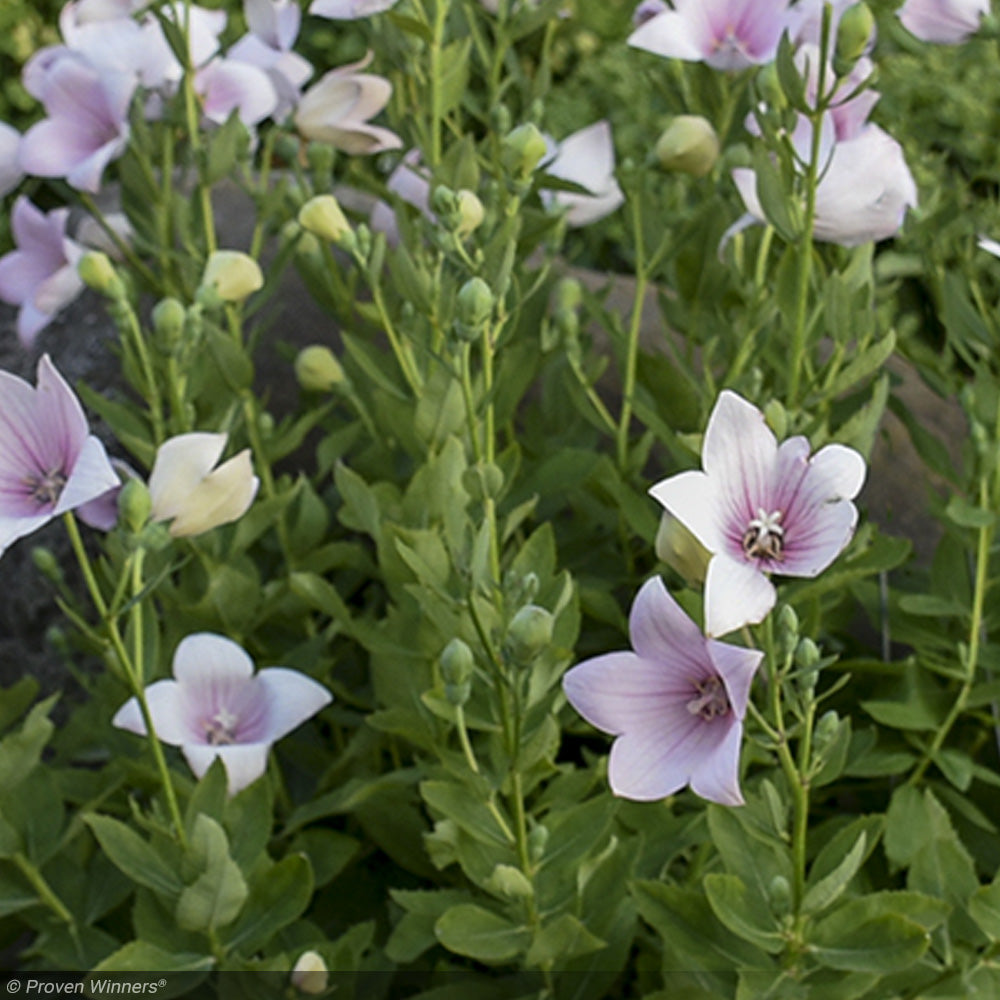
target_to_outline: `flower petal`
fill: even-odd
[[[737,719],[741,720],[744,718],[752,681],[764,655],[762,651],[747,649],[710,639],[707,643],[708,653],[719,676],[723,679],[730,705]]]
[[[715,555],[709,564],[705,587],[705,630],[707,635],[714,637],[727,634],[747,624],[755,624],[762,621],[775,604],[776,594],[774,586],[751,562],[737,560],[723,553]]]
[[[160,680],[145,688],[145,697],[156,734],[161,742],[171,745],[180,745],[191,739],[192,729],[185,698],[179,684],[171,680]],[[111,721],[113,725],[140,735],[146,735],[147,731],[137,698],[133,697],[121,706]]]
[[[264,743],[250,744],[213,746],[201,744],[183,744],[182,751],[194,774],[199,778],[203,777],[213,762],[217,757],[221,759],[226,769],[228,780],[228,795],[233,796],[265,773],[270,744]]]
[[[227,442],[227,435],[198,432],[176,436],[165,442],[158,449],[149,481],[149,489],[153,504],[153,520],[166,520],[177,516],[184,508],[191,493],[216,464]]]
[[[629,621],[631,642],[638,656],[644,660],[663,667],[665,676],[675,676],[680,683],[670,683],[671,688],[689,692],[692,686],[710,675],[710,663],[705,653],[705,640],[700,630],[669,593],[659,577],[654,577],[644,584],[634,600]]]
[[[271,667],[261,670],[256,677],[257,683],[264,688],[269,707],[267,716],[266,739],[273,743],[314,715],[334,699],[329,691],[313,679],[298,671],[281,667]]]
[[[58,501],[52,513],[56,516],[94,500],[109,490],[118,486],[119,482],[102,443],[95,436],[89,436],[77,456],[66,483],[59,496]]]
[[[259,479],[253,475],[250,453],[248,449],[239,453],[204,478],[188,496],[184,507],[170,524],[170,532],[173,537],[185,537],[197,535],[223,524],[232,522],[242,516],[250,506],[259,488]]]
[[[206,691],[214,686],[225,686],[247,682],[253,676],[253,662],[243,648],[233,640],[217,634],[205,632],[188,635],[178,645],[173,658],[172,674],[185,690],[193,693]]]
[[[722,512],[719,505],[719,491],[716,483],[704,472],[691,471],[679,474],[662,481],[650,488],[649,493],[668,511],[688,529],[709,552],[723,551],[726,541],[722,526]]]
[[[742,724],[733,721],[727,728],[722,739],[705,749],[698,757],[690,781],[692,790],[703,798],[726,806],[737,806],[745,804],[739,786],[739,762],[742,737]]]

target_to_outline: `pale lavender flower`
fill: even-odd
[[[977,243],[978,247],[995,256],[1000,257],[1000,242],[985,236],[979,236]]]
[[[833,137],[837,142],[854,138],[863,130],[874,107],[880,99],[880,94],[871,88],[865,89],[852,96],[862,83],[870,77],[875,68],[869,58],[862,56],[857,60],[848,76],[844,78],[833,94],[827,114],[833,125]],[[805,79],[806,98],[810,105],[815,105],[818,92],[820,53],[819,47],[810,43],[804,43],[795,53],[795,64]],[[828,62],[824,75],[824,91],[828,92],[835,79],[834,71]],[[812,131],[807,129],[797,151],[804,157],[808,155],[808,138]]]
[[[577,184],[591,193],[583,194],[564,191],[542,191],[542,198],[565,209],[567,223],[574,227],[584,226],[612,214],[624,201],[624,196],[614,176],[615,163],[614,150],[610,125],[606,120],[602,120],[572,134],[558,144],[550,160],[543,162],[545,172],[562,180]]]
[[[252,660],[238,644],[223,636],[210,633],[195,633],[180,641],[173,658],[173,680],[158,681],[146,688],[145,694],[155,732],[161,742],[179,747],[196,777],[202,777],[216,758],[221,759],[227,774],[229,795],[233,795],[264,774],[271,745],[319,711],[333,699],[329,692],[320,684],[300,672],[283,667],[271,667],[255,672]],[[147,732],[137,699],[133,697],[120,708],[112,720],[115,726],[145,736]]]
[[[917,189],[900,144],[878,126],[869,123],[849,140],[831,143],[824,137],[820,179],[816,194],[816,210],[813,235],[816,240],[851,247],[867,242],[886,239],[896,234],[902,225],[907,209],[917,205]],[[732,176],[750,216],[758,221],[764,221],[763,210],[757,197],[755,172],[745,167],[732,170]],[[823,124],[833,136],[833,122],[826,116]]]
[[[44,177],[63,177],[74,187],[94,194],[99,190],[102,175],[107,165],[124,152],[129,138],[128,110],[136,81],[127,74],[99,70],[83,58],[68,56],[57,60],[46,75],[40,96],[48,117],[31,127],[21,140],[19,162],[26,173]]]
[[[788,23],[789,13],[787,0],[675,0],[674,9],[666,10],[643,23],[628,39],[629,45],[666,57],[692,61],[702,61],[715,69],[736,70],[769,62],[773,59],[782,33]]]
[[[83,283],[76,271],[77,264],[84,251],[81,246],[65,235],[69,209],[57,209],[45,214],[38,209],[24,195],[16,200],[12,214],[12,231],[18,248],[0,258],[0,300],[20,306],[17,324],[19,338],[25,347],[31,347],[37,335],[53,318],[56,313],[71,302],[83,290]]]
[[[234,111],[245,125],[249,126],[257,124],[269,116],[277,109],[279,102],[278,94],[269,74],[262,69],[249,63],[221,57],[213,58],[194,75],[194,86],[202,101],[202,110],[207,120],[222,125]]]
[[[282,118],[296,106],[300,98],[301,90],[312,74],[313,69],[310,63],[291,49],[298,35],[301,19],[301,7],[293,0],[243,0],[249,32],[231,47],[227,55],[229,59],[255,66],[267,73],[278,97],[278,104],[274,113],[276,118]]]
[[[827,445],[810,459],[808,439],[796,435],[778,445],[761,412],[734,392],[722,391],[707,424],[702,453],[703,471],[682,472],[655,485],[649,493],[690,530],[711,555],[705,583],[705,622],[707,635],[717,636],[763,620],[775,604],[776,592],[768,574],[813,578],[833,561],[852,538],[858,515],[852,499],[859,493],[865,477],[865,460],[853,449],[837,444]]]
[[[645,582],[632,605],[629,626],[633,651],[614,652],[589,659],[569,670],[562,680],[568,702],[592,725],[617,737],[609,755],[609,784],[616,795],[641,801],[659,800],[689,785],[697,795],[726,806],[743,804],[739,783],[739,759],[744,719],[752,678],[764,654],[706,638],[668,592],[659,577]]]
[[[907,0],[896,13],[904,27],[922,41],[945,44],[957,44],[965,41],[979,29],[982,17],[990,12],[990,0]]]
[[[149,490],[152,503],[152,521],[170,521],[170,532],[173,537],[194,536],[241,517],[251,505],[259,487],[259,480],[253,473],[250,452],[246,449],[216,468],[227,442],[227,434],[196,432],[171,437],[159,447],[149,479]]]
[[[0,371],[0,554],[16,540],[33,532],[55,517],[80,507],[99,496],[118,482],[101,442],[89,433],[88,423],[78,399],[55,368],[48,356],[44,354],[38,365],[36,389],[10,373]]]
[[[430,182],[420,166],[420,149],[413,149],[408,151],[389,177],[386,186],[388,191],[394,194],[404,202],[416,208],[427,218],[433,221],[435,217],[430,208]],[[372,208],[369,220],[370,227],[375,231],[385,233],[389,246],[396,246],[399,242],[400,236],[395,211],[386,201],[378,200]]]
[[[18,185],[23,176],[19,161],[19,149],[22,135],[15,128],[4,122],[0,122],[0,197],[4,196]]]
[[[349,154],[370,154],[398,148],[402,145],[400,138],[390,130],[369,124],[368,120],[381,111],[390,99],[392,87],[388,80],[376,75],[359,72],[371,62],[372,55],[370,51],[363,60],[328,72],[302,96],[295,115],[295,125],[307,139],[328,143]]]
[[[314,0],[309,9],[310,14],[337,20],[352,20],[364,18],[386,11],[394,6],[399,0]]]

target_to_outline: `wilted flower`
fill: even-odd
[[[655,153],[662,169],[683,172],[695,177],[702,177],[709,173],[719,157],[720,145],[718,136],[712,124],[702,116],[680,115],[673,119],[657,141]]]
[[[100,70],[81,57],[67,56],[57,60],[45,77],[40,96],[48,117],[32,126],[20,141],[19,162],[25,172],[42,177],[64,177],[73,187],[93,193],[99,190],[102,174],[108,163],[123,153],[129,138],[128,111],[136,80],[128,74]]]
[[[852,501],[862,487],[866,466],[861,454],[843,445],[829,444],[809,459],[809,441],[801,435],[787,439],[779,447],[761,412],[734,392],[722,391],[708,422],[702,453],[703,471],[682,472],[655,485],[649,493],[685,525],[711,554],[705,586],[705,623],[707,635],[721,636],[746,624],[761,622],[775,604],[776,592],[768,574],[813,578],[828,566],[844,548],[854,533],[858,513]]]
[[[179,746],[196,777],[202,777],[216,758],[221,759],[227,773],[229,794],[235,794],[264,773],[271,745],[328,704],[333,698],[325,688],[302,673],[283,667],[270,667],[255,673],[251,659],[239,645],[223,636],[210,633],[195,633],[180,641],[173,659],[173,680],[158,681],[146,688],[145,694],[156,736],[164,743]],[[119,709],[113,719],[113,725],[144,736],[147,731],[135,696]]]
[[[927,42],[947,44],[956,44],[964,41],[979,29],[982,17],[989,13],[990,5],[989,0],[907,0],[896,13],[904,26],[916,37]]]
[[[279,104],[278,94],[271,77],[265,70],[249,63],[228,58],[216,57],[196,72],[194,79],[195,90],[202,99],[202,110],[207,119],[218,124],[224,124],[234,111],[245,125],[255,125],[274,113]]]
[[[16,540],[33,532],[53,518],[88,503],[118,483],[101,441],[90,434],[86,418],[78,399],[55,368],[48,356],[44,355],[38,364],[36,389],[10,373],[0,371],[0,504],[0,553]]]
[[[329,970],[322,956],[313,949],[302,953],[296,962],[290,977],[291,984],[301,992],[311,995],[318,995],[323,993],[328,989],[329,975]]]
[[[571,227],[583,226],[603,218],[616,210],[624,201],[624,196],[614,176],[615,157],[610,125],[605,119],[572,134],[558,144],[551,159],[543,165],[545,172],[554,177],[577,184],[591,193],[581,194],[564,191],[542,191],[543,198],[566,209],[566,220]]]
[[[816,205],[813,234],[814,239],[850,247],[891,237],[897,233],[903,222],[907,208],[917,205],[917,189],[900,144],[879,127],[869,123],[850,139],[829,144],[829,155],[823,155],[821,161],[822,174],[816,192]],[[750,216],[763,222],[764,216],[756,191],[756,173],[750,169],[738,168],[731,173]]]
[[[365,18],[386,11],[394,6],[399,0],[314,0],[309,9],[310,14],[338,20],[351,20]]]
[[[370,154],[401,147],[399,136],[387,129],[368,124],[368,119],[379,113],[389,101],[393,89],[388,80],[376,75],[358,72],[371,62],[372,56],[370,52],[363,60],[328,72],[302,96],[295,115],[295,125],[307,139],[328,143],[350,154]]]
[[[675,0],[674,9],[668,9],[646,20],[628,38],[629,45],[666,57],[692,61],[702,61],[715,69],[734,70],[769,62],[775,55],[780,37],[788,22],[789,13],[787,0]]]
[[[617,736],[609,758],[609,781],[614,794],[642,801],[658,800],[688,785],[701,797],[726,805],[742,805],[738,769],[744,719],[751,681],[764,654],[706,638],[672,598],[658,577],[646,582],[637,595],[630,614],[629,629],[633,651],[614,652],[589,659],[569,670],[562,680],[567,699],[584,718],[599,729]]]
[[[23,196],[16,200],[12,214],[12,231],[18,248],[0,258],[0,299],[20,307],[17,324],[19,338],[24,346],[30,347],[38,334],[52,319],[57,312],[73,301],[83,288],[83,283],[77,273],[77,264],[84,251],[80,245],[65,235],[69,209],[57,209],[44,214]]]
[[[259,486],[259,480],[253,473],[249,449],[243,451],[215,469],[227,442],[227,434],[195,432],[176,436],[163,443],[158,450],[149,481],[149,490],[153,504],[152,517],[154,521],[170,520],[170,534],[175,537],[194,536],[239,518],[250,506]]]
[[[213,288],[223,301],[236,302],[241,301],[263,286],[263,275],[257,262],[251,257],[243,252],[230,250],[217,250],[212,253],[207,261],[201,282],[202,286]]]

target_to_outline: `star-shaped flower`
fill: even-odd
[[[814,578],[833,561],[852,538],[858,515],[852,500],[860,491],[865,475],[865,460],[854,449],[838,444],[827,445],[810,459],[808,439],[798,435],[778,444],[760,411],[732,391],[722,392],[708,422],[702,453],[703,471],[682,472],[655,485],[649,493],[689,529],[711,554],[705,585],[705,626],[707,635],[723,635],[748,624],[761,622],[774,605],[777,595],[769,574]]]
[[[764,654],[706,638],[667,591],[659,577],[645,583],[634,600],[629,623],[633,649],[594,657],[569,670],[563,680],[564,691],[571,705],[593,726],[617,736],[609,758],[609,782],[615,795],[647,802],[669,796],[687,785],[699,796],[724,805],[742,805],[738,774],[743,725],[751,681]]]

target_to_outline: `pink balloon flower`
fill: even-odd
[[[264,774],[271,745],[331,702],[331,694],[321,685],[300,672],[283,667],[269,667],[254,674],[253,661],[237,643],[223,636],[210,633],[195,633],[184,638],[177,647],[173,662],[173,680],[158,681],[146,688],[145,694],[156,736],[164,743],[179,746],[194,774],[201,778],[216,758],[221,759],[227,773],[229,795],[236,793]],[[145,736],[147,731],[137,699],[133,697],[120,708],[113,719],[114,726]]]
[[[866,473],[864,458],[852,448],[837,444],[827,445],[810,459],[808,440],[801,435],[787,439],[779,446],[760,411],[734,392],[722,391],[707,424],[702,453],[703,471],[682,472],[653,486],[649,493],[690,530],[711,555],[705,583],[705,632],[711,636],[724,635],[747,624],[760,623],[775,605],[776,591],[769,574],[814,578],[834,560],[852,538],[858,514],[852,500],[860,490]]]
[[[990,0],[907,0],[896,13],[904,27],[922,41],[945,44],[957,44],[965,41],[979,29],[982,17],[990,12]]]
[[[101,441],[89,433],[88,423],[78,399],[56,369],[47,355],[43,355],[37,368],[37,388],[8,372],[0,372],[0,554],[16,540],[33,532],[55,517],[88,503],[118,482]]]
[[[664,57],[703,62],[718,70],[736,70],[769,62],[774,58],[782,32],[788,24],[790,15],[787,0],[674,0],[674,9],[667,9],[643,22],[627,39],[630,45]]]
[[[610,751],[609,784],[616,795],[641,801],[660,800],[688,785],[701,797],[725,805],[743,804],[739,783],[739,758],[745,712],[752,678],[764,654],[706,638],[667,591],[659,577],[646,581],[634,600],[628,624],[633,651],[614,652],[589,659],[569,670],[562,682],[569,703],[592,725],[617,737]]]

